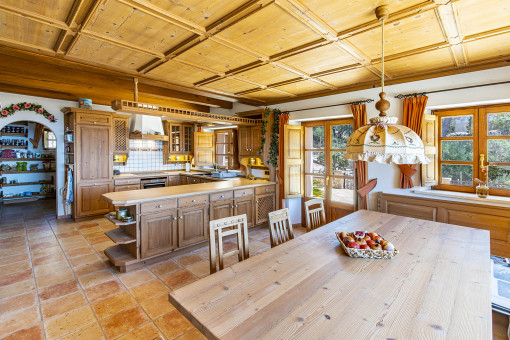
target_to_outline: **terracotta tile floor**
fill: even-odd
[[[209,275],[208,246],[189,253],[126,273],[119,273],[105,257],[102,250],[114,244],[104,235],[105,231],[116,227],[103,218],[78,223],[68,220],[56,220],[54,202],[49,199],[25,204],[0,205],[0,339],[152,339],[160,337],[164,339],[200,339],[204,337],[168,301],[168,292]],[[270,248],[267,228],[249,231],[250,255],[255,255]],[[303,234],[305,229],[300,228],[295,231],[296,236]],[[227,266],[238,260],[233,258],[225,261]]]

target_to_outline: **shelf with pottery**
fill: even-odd
[[[0,132],[0,137],[20,137],[24,138],[28,137],[28,133],[12,133]]]
[[[6,149],[23,150],[21,149],[25,150],[28,149],[28,145],[20,146],[4,145],[0,145],[0,149]]]
[[[117,266],[122,269],[139,261],[138,249],[140,237],[136,219],[128,222],[124,222],[116,218],[113,212],[103,216],[119,228],[112,229],[105,232],[105,235],[117,244],[104,250],[105,254],[115,266]],[[135,204],[134,206],[122,207],[128,210],[127,211],[126,216],[137,216],[137,208]]]
[[[51,173],[56,171],[54,170],[45,170],[41,169],[39,170],[35,170],[17,171],[0,171],[0,175],[7,174],[18,174],[37,173]]]
[[[9,183],[0,183],[0,188],[4,187],[19,186],[37,185],[48,184],[54,184],[53,181],[39,181],[37,182],[27,182]]]
[[[0,161],[54,161],[57,159],[53,158],[0,158]]]

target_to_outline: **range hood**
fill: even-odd
[[[138,114],[134,114],[132,120],[130,131],[130,139],[157,140],[161,140],[168,141],[168,136],[165,136],[164,133],[162,121],[160,117],[154,116],[144,115]]]

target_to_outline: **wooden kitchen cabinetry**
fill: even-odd
[[[274,184],[269,186],[255,187],[255,224],[260,224],[268,221],[268,213],[275,210],[276,199],[275,192],[275,188]]]
[[[167,185],[168,186],[176,186],[181,184],[180,176],[178,175],[171,175],[173,176],[168,176]]]
[[[213,165],[215,161],[215,142],[214,133],[202,132],[196,132],[194,138],[194,160],[195,166],[207,166]]]
[[[113,116],[113,155],[129,155],[129,121],[130,117],[125,115],[115,114]]]
[[[112,191],[112,187],[111,182],[101,182],[97,183],[81,183],[77,185],[76,198],[77,208],[76,215],[79,217],[89,216],[107,213],[111,210],[110,205],[101,198],[101,195]]]
[[[237,136],[237,129],[226,129],[224,130],[214,130],[215,138],[215,163],[223,167],[227,167],[230,169],[239,169],[238,149]]]
[[[177,226],[178,222],[178,218],[177,209],[166,211],[143,216],[140,219],[141,241],[141,258],[145,258],[161,254],[176,249],[178,246]]]
[[[178,210],[179,214],[178,229],[179,243],[179,247],[183,247],[207,240],[208,230],[208,205],[200,205],[192,207],[184,208]]]
[[[168,156],[173,154],[182,155],[193,155],[193,149],[194,125],[190,124],[185,124],[178,122],[171,121],[165,120],[167,121],[163,121],[164,133],[169,136],[169,140],[163,142],[163,153],[164,163],[167,164],[168,162]]]
[[[261,126],[255,126],[251,127],[238,127],[238,143],[239,147],[238,152],[240,156],[257,156],[259,151],[261,147]]]

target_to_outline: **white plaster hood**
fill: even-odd
[[[141,132],[143,136],[143,139],[150,139],[161,140],[161,138],[164,134],[163,126],[161,117],[145,115],[137,114],[133,114],[130,130],[130,138],[140,139],[140,137],[133,135],[133,132],[137,130]]]

